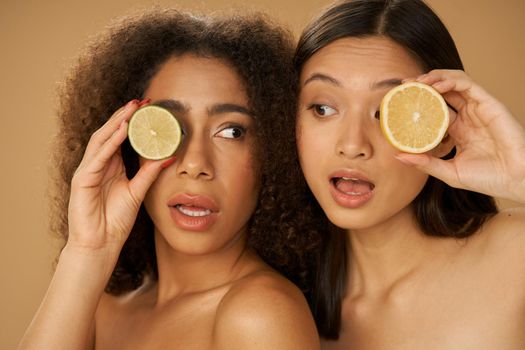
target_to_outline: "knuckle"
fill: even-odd
[[[130,200],[134,208],[139,208],[143,200],[143,198],[141,198],[140,194],[137,194],[136,191],[130,191]]]
[[[81,182],[83,176],[82,175],[82,170],[79,168],[77,168],[74,173],[72,177],[71,182],[72,187],[77,187]]]
[[[99,138],[100,133],[100,129],[96,130],[93,134],[91,134],[89,143],[91,143],[95,141]]]

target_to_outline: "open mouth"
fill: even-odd
[[[185,215],[192,217],[202,217],[206,216],[211,215],[212,211],[209,209],[200,207],[184,205],[182,204],[178,204],[174,206],[178,211]]]
[[[168,202],[168,206],[170,209],[171,216],[174,222],[178,227],[188,231],[207,231],[218,219],[219,207],[216,202],[212,197],[204,195],[183,193],[175,196]]]
[[[340,171],[335,173],[329,178],[330,182],[330,192],[335,202],[340,206],[351,209],[356,209],[362,207],[371,200],[374,194],[375,184],[371,182],[363,175],[356,172],[348,171]]]
[[[354,196],[360,196],[365,195],[373,191],[375,185],[368,181],[356,178],[340,177],[334,177],[330,180],[334,187],[339,191],[347,195]]]

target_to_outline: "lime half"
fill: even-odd
[[[146,159],[157,160],[167,158],[173,155],[180,143],[182,134],[180,124],[172,113],[166,109],[158,106],[148,105],[137,110],[131,118],[128,127],[128,137],[132,147],[139,155]]]

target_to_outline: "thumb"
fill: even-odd
[[[130,191],[133,197],[140,203],[144,200],[146,194],[152,184],[157,178],[161,171],[166,168],[170,165],[175,161],[175,156],[167,160],[159,161],[146,161],[146,163],[142,165],[135,176],[130,180],[129,185]]]
[[[416,154],[400,153],[394,157],[403,163],[414,167],[444,182],[453,187],[458,187],[459,183],[454,165],[449,161],[443,160],[439,158],[431,156],[427,154]]]

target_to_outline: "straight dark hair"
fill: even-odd
[[[306,61],[319,50],[338,39],[349,37],[362,37],[383,36],[389,38],[405,48],[427,71],[435,69],[464,69],[456,46],[446,27],[430,7],[420,0],[348,0],[335,3],[309,24],[302,33],[295,53],[294,66],[298,75]],[[485,195],[454,188],[435,178],[430,176],[425,186],[412,203],[417,223],[425,234],[435,236],[463,238],[475,233],[487,219],[497,213],[497,207],[493,198]],[[338,339],[341,326],[341,309],[347,278],[347,239],[342,229],[328,223],[322,246],[318,253],[314,284],[311,293],[307,295],[320,335],[327,339]],[[455,154],[455,148],[444,159],[451,159]]]

